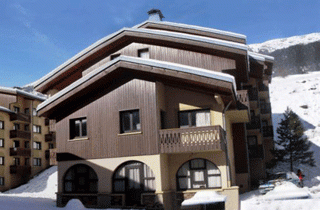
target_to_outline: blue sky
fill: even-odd
[[[40,78],[82,50],[101,38],[124,27],[131,27],[144,21],[148,18],[147,11],[153,8],[161,9],[167,21],[196,25],[239,33],[246,35],[248,44],[263,42],[270,39],[301,35],[320,31],[320,0],[235,0],[213,1],[162,0],[158,1],[146,0],[17,0],[0,0],[0,79],[0,86],[12,87],[25,85]]]

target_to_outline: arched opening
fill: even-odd
[[[152,170],[145,164],[141,162],[135,161],[131,161],[123,164],[118,167],[115,171],[113,175],[113,192],[118,193],[125,194],[126,206],[141,205],[141,194],[145,192],[155,192],[156,188],[155,181],[155,177]]]
[[[200,158],[196,159],[193,159],[188,161],[181,166],[178,171],[176,176],[177,182],[177,190],[197,189],[220,188],[221,188],[222,184],[221,183],[221,175],[220,171],[215,164],[205,159],[201,159]]]
[[[64,193],[97,193],[98,191],[98,179],[97,175],[94,170],[90,167],[84,164],[77,164],[68,169],[64,176],[63,183],[63,187]]]

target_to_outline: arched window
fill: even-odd
[[[119,167],[118,167],[113,176],[113,190],[115,193],[126,192],[134,190],[147,191],[155,191],[155,177],[152,170],[145,164],[140,162],[135,161],[131,161],[124,164]]]
[[[203,159],[193,159],[183,164],[180,168],[177,173],[177,186],[178,190],[196,189],[215,188],[220,188],[221,186],[221,174],[219,169],[211,162],[207,160]]]
[[[64,192],[67,193],[97,193],[98,191],[98,178],[94,170],[90,167],[84,164],[79,164],[72,166],[66,173],[64,177]]]

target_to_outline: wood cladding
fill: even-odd
[[[16,95],[12,95],[0,93],[0,106],[6,107],[9,108],[11,103],[15,103],[17,101],[17,97]]]
[[[57,128],[60,132],[57,133],[57,142],[58,152],[64,152],[71,153],[82,158],[117,157],[121,156],[140,155],[156,154],[158,150],[157,137],[156,103],[155,94],[155,83],[135,79],[130,81],[77,111],[60,121],[56,124]],[[120,134],[120,127],[119,123],[120,111],[138,109],[140,113],[141,133],[127,134]],[[87,117],[88,140],[69,140],[69,122],[71,118]]]

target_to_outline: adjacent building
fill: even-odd
[[[55,146],[55,133],[50,130],[49,121],[42,117],[38,117],[36,111],[37,106],[47,98],[44,95],[19,88],[12,88],[0,87],[0,191],[4,191],[27,182],[31,177],[48,167],[50,164],[50,152]]]
[[[250,52],[244,35],[208,28],[162,21],[163,16],[159,10],[151,10],[149,20],[131,28],[124,28],[98,41],[70,59],[34,83],[35,90],[51,96],[37,107],[39,116],[55,120],[57,145],[58,181],[57,206],[64,206],[71,198],[78,198],[88,207],[141,207],[153,209],[179,209],[182,201],[193,196],[199,190],[215,191],[227,196],[226,209],[239,209],[239,192],[245,192],[266,176],[266,164],[271,157],[269,150],[273,148],[272,125],[268,85],[271,80],[273,57]]]

